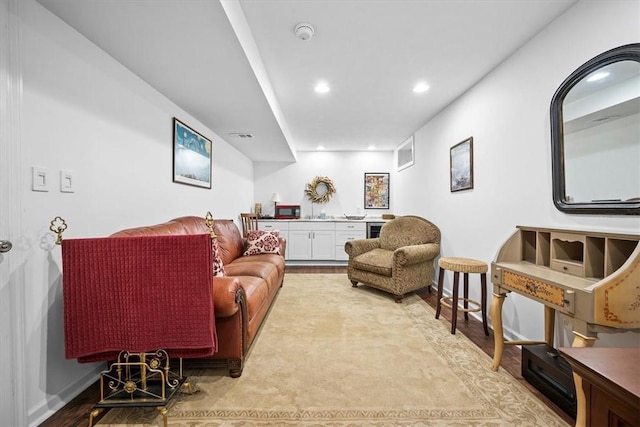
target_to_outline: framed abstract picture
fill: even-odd
[[[173,124],[173,182],[181,183],[210,189],[212,186],[211,182],[212,172],[212,141],[205,137],[174,117]]]
[[[389,203],[390,199],[389,194],[389,189],[390,177],[389,173],[364,173],[364,209],[389,209]]]
[[[473,188],[473,137],[469,137],[469,138],[453,146],[450,150],[450,186],[451,192],[461,191]]]

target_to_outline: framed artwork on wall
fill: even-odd
[[[365,173],[364,180],[364,192],[365,196],[364,205],[364,209],[389,209],[389,181],[390,183],[389,173]]]
[[[469,137],[463,141],[453,146],[450,150],[450,184],[451,192],[454,192],[473,188],[473,137]]]
[[[212,170],[212,141],[205,137],[174,117],[173,124],[173,182],[181,183],[210,189],[212,186],[211,182]]]
[[[400,171],[409,167],[414,164],[414,137],[413,135],[396,148],[396,161],[397,171]]]

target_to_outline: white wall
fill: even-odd
[[[54,244],[48,223],[56,216],[64,217],[68,225],[64,238],[104,236],[123,228],[162,222],[183,215],[204,215],[209,209],[216,218],[236,218],[241,210],[253,202],[253,163],[184,111],[175,105],[34,1],[28,0],[21,3],[21,52],[24,90],[22,115],[23,231],[19,249],[25,261],[20,267],[25,275],[26,404],[29,424],[36,425],[96,379],[97,364],[84,365],[64,358],[61,280],[61,248]],[[172,120],[174,116],[213,140],[213,190],[172,183]],[[49,169],[50,192],[31,192],[31,165]],[[62,169],[72,170],[77,184],[76,193],[59,193],[58,172]]]
[[[554,92],[568,75],[587,60],[616,46],[640,41],[639,5],[638,1],[580,1],[446,109],[416,132],[416,164],[397,175],[395,187],[413,190],[396,192],[396,211],[418,212],[438,225],[442,232],[442,255],[472,257],[490,263],[501,245],[515,230],[516,225],[555,227],[637,233],[640,228],[640,218],[626,216],[570,215],[557,211],[552,201],[551,162],[549,107]],[[512,334],[532,339],[543,339],[543,306],[519,295],[510,294],[503,307],[504,327]],[[474,136],[474,190],[452,193],[449,189],[449,148],[470,136]],[[640,345],[640,335],[627,333],[603,338],[599,345],[610,340],[622,345]],[[479,291],[474,288],[470,297],[479,298]],[[416,198],[416,187],[421,196]]]
[[[394,209],[394,196],[397,188],[394,184],[393,152],[322,152],[298,152],[298,161],[292,164],[280,163],[256,162],[254,166],[255,201],[263,204],[263,214],[273,214],[274,205],[271,201],[272,193],[279,193],[281,197],[281,204],[301,204],[302,216],[313,215],[318,216],[323,209],[328,216],[336,216],[360,213],[378,217],[383,213],[392,213]],[[364,172],[390,172],[390,210],[364,209]],[[331,179],[337,191],[328,203],[312,205],[305,193],[306,184],[312,181],[317,176],[325,176]],[[252,204],[244,209],[253,209]]]

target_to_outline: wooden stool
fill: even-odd
[[[481,311],[484,330],[486,336],[489,336],[486,311],[487,301],[487,297],[486,272],[489,270],[487,264],[481,261],[467,258],[451,257],[443,257],[438,260],[439,272],[437,302],[437,306],[435,318],[438,319],[443,305],[452,309],[451,330],[451,334],[455,334],[456,328],[458,310],[463,311],[465,320],[468,321],[468,313]],[[470,299],[468,291],[470,273],[476,273],[480,274],[481,282],[481,303]],[[453,292],[452,297],[443,297],[443,282],[445,270],[449,270],[454,272]],[[463,307],[458,306],[458,296],[459,274],[464,273],[464,284]],[[469,308],[469,303],[476,306],[473,308]]]

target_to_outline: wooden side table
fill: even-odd
[[[575,382],[577,399],[577,414],[576,427],[591,426],[640,426],[640,348],[571,347],[558,349],[572,367]]]

